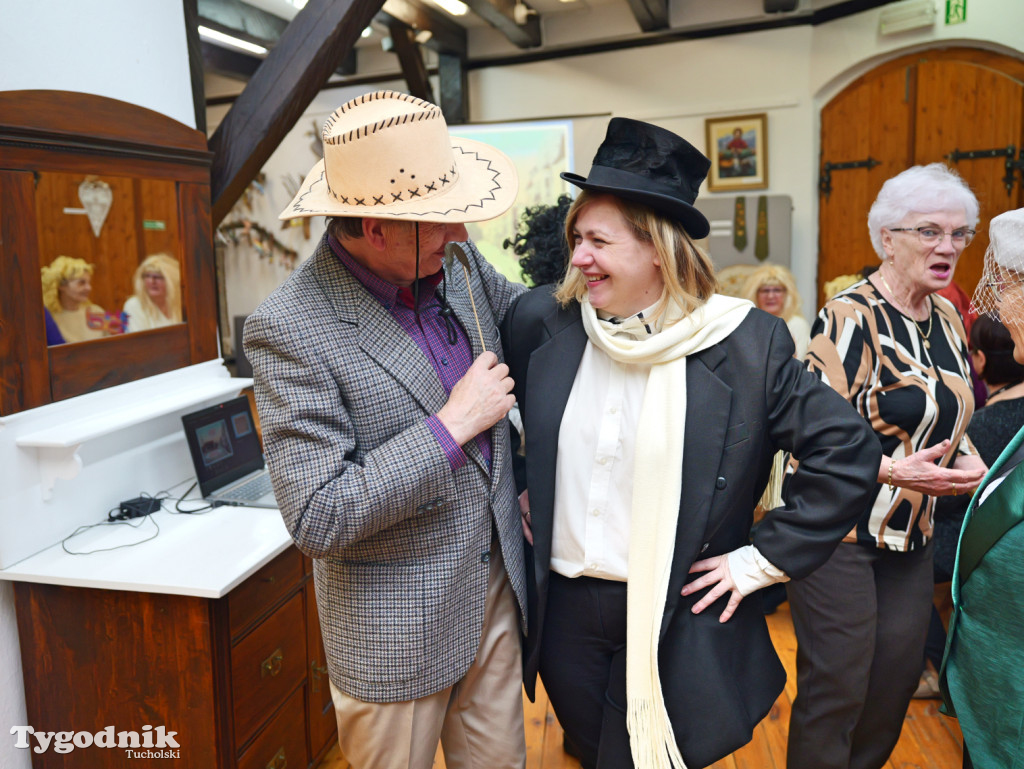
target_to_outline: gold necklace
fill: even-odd
[[[914,324],[920,334],[926,349],[930,349],[929,337],[931,333],[934,317],[929,304],[929,323],[927,332],[924,332],[918,322],[912,316],[906,315]],[[889,285],[880,268],[877,272],[885,287],[891,296],[895,297],[895,294]]]

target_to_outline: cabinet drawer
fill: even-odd
[[[307,753],[305,736],[304,689],[300,688],[290,696],[282,708],[239,758],[238,769],[305,769],[309,762]]]
[[[298,685],[305,678],[307,665],[303,595],[300,591],[231,650],[232,691],[236,746],[240,746],[247,742],[263,722]]]
[[[231,637],[235,639],[273,605],[300,583],[303,578],[304,570],[301,553],[295,547],[290,547],[285,551],[232,591],[228,596]]]

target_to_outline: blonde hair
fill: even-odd
[[[59,293],[60,286],[85,275],[92,276],[94,269],[91,264],[82,259],[60,255],[55,258],[50,264],[41,269],[42,292],[44,305],[54,316],[64,310],[60,304]]]
[[[786,297],[783,307],[781,317],[787,322],[795,316],[802,316],[800,295],[795,285],[795,280],[791,272],[784,266],[772,264],[764,264],[753,271],[748,277],[743,287],[741,296],[751,301],[757,306],[757,293],[763,286],[782,286],[786,291]]]
[[[181,322],[182,316],[180,297],[180,267],[178,261],[167,253],[158,253],[147,256],[139,265],[134,273],[133,280],[134,294],[141,305],[144,313],[157,318],[165,313],[152,301],[144,287],[144,273],[149,272],[157,272],[163,275],[167,290],[167,302],[169,313],[166,317],[176,323]]]
[[[666,217],[641,204],[612,195],[583,190],[572,204],[566,217],[565,232],[571,254],[573,249],[575,223],[585,208],[599,198],[606,196],[613,200],[617,208],[639,241],[652,244],[659,258],[664,289],[652,313],[652,320],[660,317],[672,303],[677,305],[687,314],[704,304],[717,289],[717,281],[710,258],[694,244],[680,222]],[[554,296],[563,307],[574,301],[580,302],[587,294],[586,279],[581,270],[570,264]]]

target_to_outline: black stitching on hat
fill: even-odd
[[[355,198],[354,205],[366,206],[364,198]]]
[[[425,185],[425,186],[428,191],[432,192],[436,191],[436,182],[432,182]]]
[[[442,185],[449,183],[449,181],[447,177],[447,175],[445,175],[441,177],[439,181],[441,181]]]
[[[385,197],[382,195],[378,197],[377,196],[373,196],[374,200],[374,205],[384,205],[383,197]]]
[[[417,189],[412,189],[408,190],[409,194],[410,194],[410,198],[415,197],[419,197],[419,188],[415,188]]]
[[[393,199],[392,202],[401,201],[402,201],[402,193],[391,193]]]

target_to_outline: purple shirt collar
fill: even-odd
[[[387,281],[367,269],[352,257],[333,235],[328,235],[328,241],[332,250],[342,263],[365,288],[390,312],[403,293],[408,294],[402,302],[411,308],[411,288],[401,287]],[[443,275],[443,269],[436,273],[420,279],[419,286],[421,307],[430,300]]]

